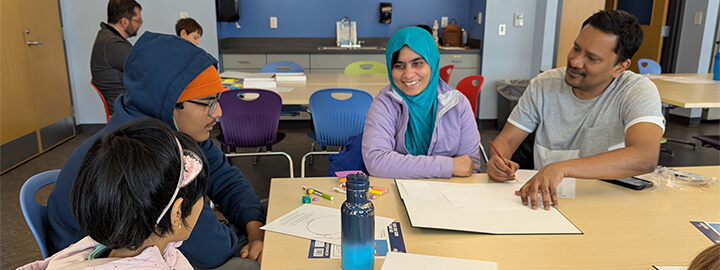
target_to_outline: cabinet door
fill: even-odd
[[[310,58],[309,54],[267,54],[267,63],[282,61],[293,62],[301,65],[305,69],[306,73],[309,73],[310,65]]]
[[[343,73],[346,66],[351,63],[358,61],[376,61],[385,64],[385,54],[311,54],[310,56],[311,66],[313,73]]]
[[[441,54],[440,67],[447,65],[453,65],[457,68],[473,68],[477,69],[479,66],[479,55],[471,54]]]
[[[234,70],[250,72],[259,72],[262,67],[267,63],[265,54],[222,54],[222,60],[223,70]]]

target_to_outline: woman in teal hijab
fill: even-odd
[[[480,158],[478,146],[480,137],[469,102],[461,93],[439,79],[440,54],[432,36],[424,29],[416,27],[408,27],[400,30],[392,36],[386,47],[386,61],[388,65],[390,85],[384,88],[374,100],[368,113],[363,139],[363,159],[370,175],[383,177],[412,178],[467,176],[474,172],[479,172]]]

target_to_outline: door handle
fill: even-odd
[[[37,45],[41,45],[44,43],[41,41],[36,41],[34,42],[30,40],[28,40],[27,43],[28,46]]]

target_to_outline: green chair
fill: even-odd
[[[376,61],[357,61],[347,65],[344,71],[344,74],[378,74],[387,73],[387,69],[384,64]]]

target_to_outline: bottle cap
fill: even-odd
[[[347,180],[346,183],[347,189],[354,190],[358,190],[369,189],[369,179],[367,175],[361,174],[351,174],[347,176]]]

